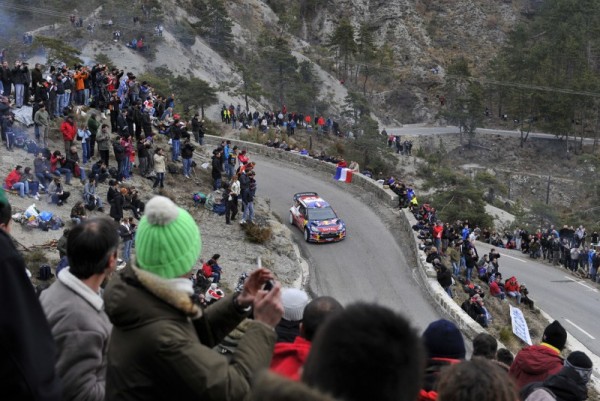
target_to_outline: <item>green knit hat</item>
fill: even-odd
[[[199,228],[191,215],[164,196],[156,196],[147,203],[144,216],[141,220],[135,238],[136,260],[139,268],[167,279],[179,277],[189,272],[197,261],[201,252],[202,244]]]

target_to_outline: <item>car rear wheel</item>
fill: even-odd
[[[289,216],[289,223],[292,225],[294,225],[294,218],[292,213],[290,211]]]
[[[310,241],[310,235],[309,230],[305,228],[304,233],[304,239],[307,243],[308,242]]]

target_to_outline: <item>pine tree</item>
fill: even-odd
[[[344,80],[347,79],[348,75],[349,62],[356,52],[357,46],[355,39],[355,34],[353,26],[347,18],[344,18],[334,31],[329,41],[329,46],[337,50],[336,58],[338,57],[344,61],[343,66],[343,71],[341,76]]]

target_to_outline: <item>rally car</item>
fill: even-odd
[[[293,198],[294,203],[290,210],[289,220],[290,224],[295,225],[303,231],[305,241],[310,242],[331,242],[343,240],[346,236],[346,225],[336,214],[330,205],[316,193],[312,192],[302,192],[294,195]]]

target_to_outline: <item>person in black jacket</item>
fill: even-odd
[[[28,103],[28,93],[25,89],[29,87],[30,79],[28,67],[28,64],[18,60],[15,62],[15,66],[12,71],[12,80],[14,84],[15,88],[15,106],[20,109],[23,105]]]
[[[116,193],[110,202],[111,206],[109,215],[115,220],[115,222],[119,223],[123,217],[123,208],[125,200],[124,195],[128,193],[126,188],[121,188],[119,192]]]
[[[212,164],[213,191],[221,188],[221,184],[222,174],[223,170],[221,160],[221,155],[222,151],[217,149],[218,150],[213,151]]]
[[[188,179],[190,179],[191,170],[192,166],[192,161],[193,153],[195,149],[193,145],[191,144],[189,139],[185,139],[184,144],[182,148],[181,154],[183,163],[183,175]]]
[[[440,259],[434,259],[433,264],[437,274],[437,279],[440,284],[452,299],[453,296],[451,287],[452,285],[452,274],[450,270],[446,266],[441,263]]]
[[[10,236],[11,208],[2,189],[0,189],[0,259],[0,301],[3,306],[0,316],[0,393],[4,399],[56,401],[61,400],[61,388],[55,369],[57,350],[47,321],[30,280],[28,279],[24,260],[17,250]]]

